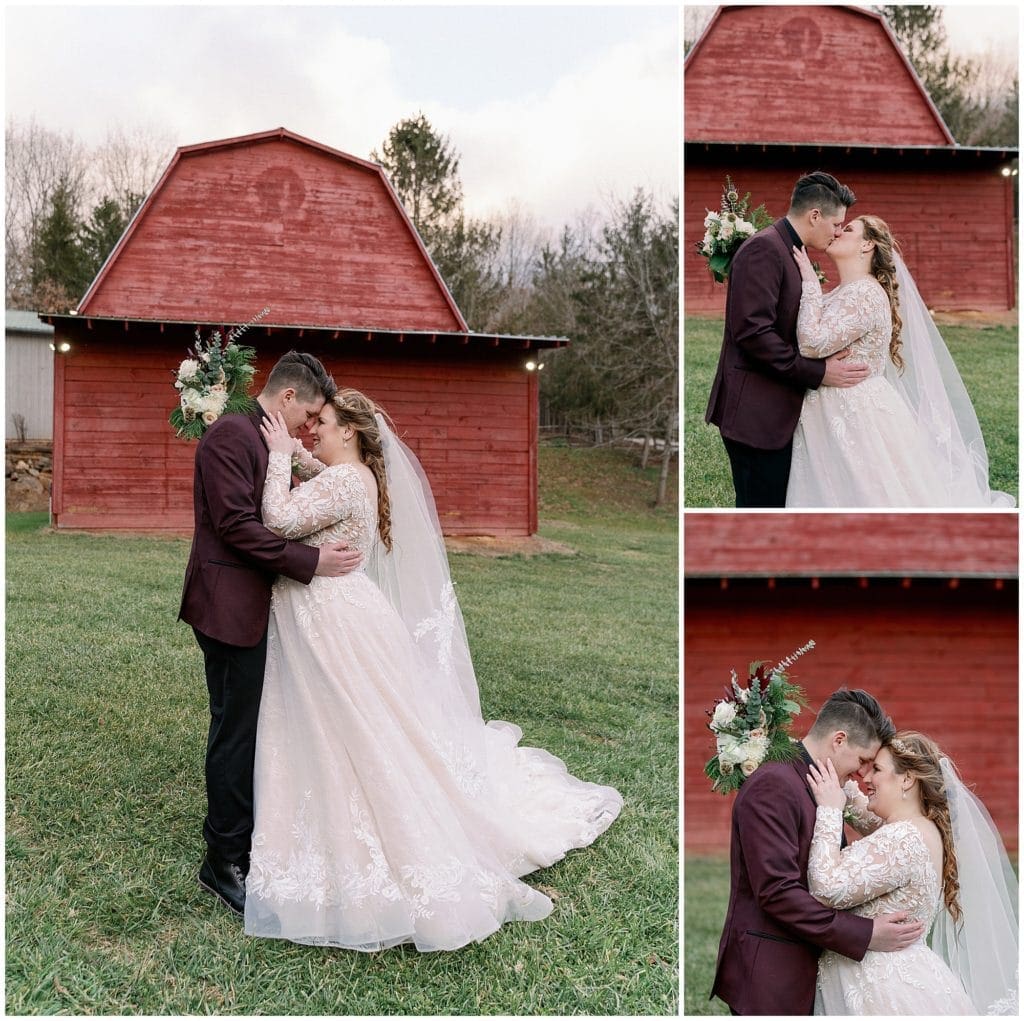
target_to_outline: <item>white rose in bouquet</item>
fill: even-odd
[[[758,763],[762,761],[768,749],[769,742],[767,736],[763,736],[755,737],[750,735],[744,746],[746,753],[746,758],[754,760]]]
[[[205,411],[201,417],[205,425],[210,426],[218,419],[219,415],[211,411]]]
[[[181,362],[178,372],[179,381],[185,381],[190,380],[198,374],[199,370],[199,362],[194,359],[186,359]]]
[[[728,726],[735,719],[737,711],[733,703],[727,701],[723,701],[718,703],[715,709],[710,726],[712,730],[718,731]]]
[[[756,769],[758,767],[759,763],[752,760],[746,760],[742,762],[740,767],[742,772],[745,777],[749,777]]]
[[[717,751],[720,765],[727,763],[731,765],[737,765],[748,757],[746,752],[740,740],[730,735],[719,735],[717,739]]]

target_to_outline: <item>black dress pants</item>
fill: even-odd
[[[792,454],[792,441],[779,450],[765,450],[756,448],[722,437],[730,460],[735,491],[737,508],[780,508],[785,506]]]
[[[263,684],[267,645],[266,632],[259,644],[251,648],[228,645],[192,629],[204,654],[211,715],[205,766],[208,811],[203,828],[203,836],[209,846],[247,870],[253,827],[253,777],[257,724]]]

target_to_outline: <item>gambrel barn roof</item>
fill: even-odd
[[[468,327],[381,167],[282,129],[179,148],[78,306],[79,316],[168,322],[245,323],[264,307],[270,307],[269,323],[296,326],[423,331],[466,332]]]
[[[948,146],[956,143],[882,15],[851,5],[811,6],[732,5],[719,8],[685,60],[685,141],[866,145],[879,146]]]

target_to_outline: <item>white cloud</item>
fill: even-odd
[[[501,52],[501,40],[483,32],[478,46],[494,48],[493,70],[483,99],[467,74],[464,100],[432,101],[442,90],[432,79],[432,67],[459,60],[458,46],[448,50],[443,17],[426,21],[433,31],[414,52],[388,40],[365,11],[357,32],[346,28],[343,8],[193,6],[149,8],[7,8],[7,114],[35,118],[44,126],[74,132],[89,145],[100,141],[110,126],[154,125],[180,146],[282,126],[365,159],[396,121],[422,110],[462,154],[461,170],[468,210],[474,215],[496,215],[515,200],[544,224],[557,228],[588,206],[602,207],[610,194],[623,199],[638,185],[665,199],[678,191],[678,40],[674,31],[645,27],[616,41],[589,47],[559,69],[559,37],[545,34],[544,12],[524,8],[522,18],[536,18],[536,38],[552,71],[542,81],[536,71],[517,80],[516,52]],[[667,11],[665,23],[674,26],[675,12]]]

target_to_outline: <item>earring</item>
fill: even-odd
[[[902,792],[902,799],[905,800],[907,792],[905,788],[904,788]]]

